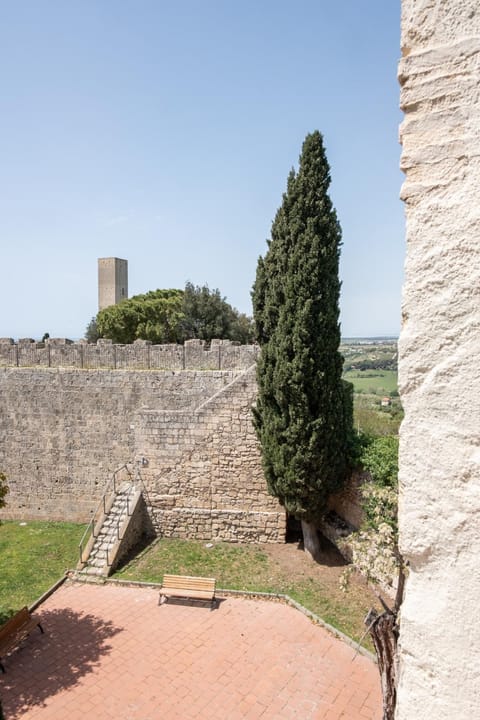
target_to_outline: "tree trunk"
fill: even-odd
[[[317,528],[315,524],[306,521],[302,519],[301,522],[303,536],[304,548],[305,552],[314,560],[318,559],[320,555],[320,543]]]
[[[387,610],[379,615],[372,609],[368,614],[365,620],[375,647],[381,679],[381,683],[383,702],[383,720],[394,720],[396,701],[397,677],[396,678],[397,662],[396,657],[398,634],[398,629],[396,623],[396,613]]]
[[[365,619],[365,623],[372,638],[375,647],[381,679],[381,684],[383,700],[383,720],[394,720],[396,704],[398,658],[397,657],[397,647],[399,634],[398,615],[403,598],[405,577],[403,560],[396,546],[395,553],[399,562],[399,574],[397,591],[393,611],[388,607],[383,600],[379,598],[384,608],[384,612],[379,615],[374,609],[370,610]]]

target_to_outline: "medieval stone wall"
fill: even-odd
[[[258,541],[283,541],[285,537],[285,513],[267,493],[262,473],[259,449],[251,422],[251,407],[255,397],[255,372],[242,370],[90,370],[70,368],[4,367],[0,369],[0,466],[7,475],[10,489],[7,507],[0,513],[3,518],[42,518],[88,521],[112,472],[126,462],[144,461],[142,470],[157,530],[166,536],[195,537]],[[203,346],[192,345],[198,364],[205,363]]]
[[[403,305],[403,325],[399,347],[399,387],[405,413],[400,442],[400,547],[410,569],[401,615],[400,672],[397,720],[444,720],[473,718],[479,714],[480,658],[480,628],[476,618],[480,588],[478,551],[480,498],[480,374],[478,369],[480,345],[480,12],[478,0],[402,0],[402,60],[400,64],[401,99],[405,117],[401,130],[402,166],[407,176],[401,193],[406,205],[407,251]]]
[[[51,368],[74,367],[80,369],[108,369],[171,370],[213,370],[246,369],[255,362],[259,352],[258,345],[239,345],[227,340],[212,340],[208,348],[202,340],[190,340],[181,345],[172,344],[162,345],[153,345],[149,341],[137,340],[132,344],[124,345],[114,344],[109,340],[100,340],[95,344],[90,344],[83,341],[77,343],[65,338],[49,339],[44,343],[29,339],[19,340],[16,344],[11,338],[0,338],[0,367],[44,367]]]
[[[252,423],[251,408],[256,396],[255,368],[251,368],[248,372],[235,377],[230,384],[198,407],[195,412],[143,410],[138,413],[136,424],[136,451],[148,459],[148,466],[141,472],[157,524],[165,534],[191,538],[221,538],[233,541],[246,541],[254,537],[259,542],[285,541],[285,513],[281,511],[277,500],[267,495],[263,473],[259,459],[257,442]]]

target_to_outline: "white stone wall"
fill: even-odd
[[[401,619],[400,668],[397,720],[470,720],[480,716],[480,623],[477,615],[480,601],[480,78],[480,0],[402,0],[402,57],[400,64],[401,102],[406,115],[401,128],[402,166],[407,176],[401,193],[406,206],[407,252],[403,305],[403,326],[400,340],[399,384],[405,414],[400,443],[400,549],[411,565]]]

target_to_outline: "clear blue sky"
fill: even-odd
[[[399,195],[402,177],[399,170],[397,61],[399,56],[400,0],[287,0],[81,0],[26,0],[1,3],[0,52],[0,233],[2,248],[0,336],[40,338],[47,331],[53,337],[80,338],[97,308],[97,257],[117,256],[129,260],[129,295],[161,287],[183,287],[186,280],[218,288],[238,310],[251,313],[250,294],[258,257],[266,251],[266,240],[291,167],[296,165],[304,136],[317,128],[323,133],[332,173],[331,194],[344,232],[341,264],[343,336],[398,334],[404,249],[404,217]]]

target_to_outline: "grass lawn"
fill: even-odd
[[[354,384],[354,392],[366,392],[381,395],[388,395],[392,392],[397,390],[397,372],[393,370],[349,370],[343,374],[344,379]]]
[[[23,525],[16,521],[3,521],[0,527],[0,617],[10,610],[17,610],[32,603],[64,574],[65,570],[73,568],[76,564],[78,556],[78,544],[84,531],[85,525],[60,522],[44,522],[30,521]]]
[[[325,551],[319,564],[312,562],[295,544],[275,545],[246,545],[222,543],[213,543],[211,548],[203,542],[163,539],[154,544],[117,572],[114,577],[118,579],[161,583],[164,573],[215,577],[219,588],[286,594],[355,640],[359,640],[365,629],[363,620],[369,608],[377,605],[376,598],[360,579],[353,577],[345,594],[340,587],[340,579],[345,567],[337,552],[330,545]],[[371,650],[372,646],[366,640],[363,644]]]
[[[334,548],[329,544],[324,547],[320,563],[313,563],[296,544],[262,545],[247,545],[223,543],[212,543],[210,548],[203,542],[164,539],[156,541],[122,568],[113,576],[119,579],[161,583],[164,573],[207,576],[216,577],[218,588],[287,594],[326,621],[357,641],[364,632],[363,618],[370,607],[377,604],[375,597],[361,580],[353,576],[346,593],[340,589],[340,578],[345,568],[344,563]],[[55,522],[29,522],[25,525],[15,522],[5,521],[0,526],[0,617],[8,615],[10,611],[32,603],[68,570],[76,566],[79,541],[84,531],[84,525]],[[364,646],[373,649],[367,640]]]

